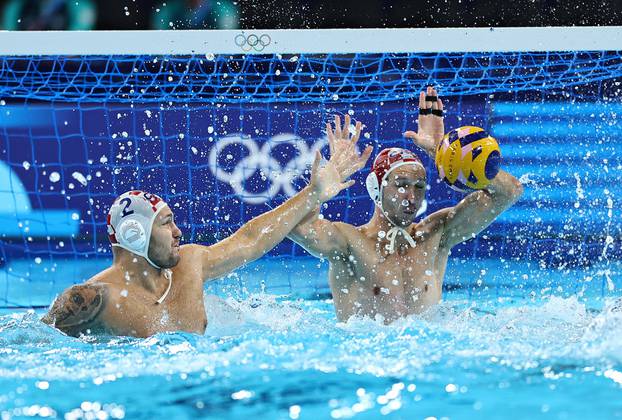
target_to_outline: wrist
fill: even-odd
[[[306,193],[311,205],[315,206],[322,203],[323,201],[321,195],[321,193],[320,188],[313,184],[309,184],[306,188],[305,186]]]
[[[437,145],[440,140],[437,142],[431,135],[423,134],[421,136],[413,141],[414,145],[421,150],[423,150],[429,156],[434,159],[436,153]]]

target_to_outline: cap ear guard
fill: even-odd
[[[122,246],[133,252],[140,254],[146,251],[145,247],[147,239],[147,235],[143,226],[140,221],[139,221],[131,217],[122,222],[118,228],[117,239]]]
[[[375,203],[380,203],[380,185],[379,187],[377,176],[374,172],[370,172],[366,179],[366,187],[369,195]]]

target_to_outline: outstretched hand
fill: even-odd
[[[443,138],[444,134],[443,102],[438,97],[436,89],[432,87],[427,87],[427,90],[420,93],[419,106],[418,131],[405,131],[404,136],[413,140],[416,145],[425,151],[433,158],[437,147]]]
[[[354,184],[354,180],[347,180],[351,175],[364,167],[372,152],[372,146],[367,146],[363,153],[359,154],[358,149],[356,145],[360,137],[362,126],[360,122],[356,122],[354,134],[350,135],[349,129],[351,121],[347,114],[342,128],[340,116],[335,116],[335,127],[334,132],[330,123],[326,123],[326,129],[330,152],[330,158],[326,165],[320,168],[321,153],[317,151],[311,172],[311,183],[319,194],[319,200],[323,202],[331,199],[344,189]]]

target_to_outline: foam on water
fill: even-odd
[[[172,396],[182,387],[199,387],[206,393],[219,392],[219,407],[235,408],[238,400],[249,402],[265,392],[269,407],[250,404],[253,412],[273,413],[299,403],[300,393],[310,384],[329,388],[335,383],[343,384],[308,405],[302,405],[303,414],[313,411],[338,418],[354,415],[353,407],[369,413],[388,410],[390,399],[379,398],[396,386],[408,389],[431,387],[441,394],[474,394],[471,405],[496,397],[486,396],[484,384],[520,383],[534,376],[546,381],[564,374],[590,377],[619,387],[622,346],[622,313],[615,311],[610,301],[602,311],[590,310],[575,297],[567,298],[552,296],[541,300],[497,303],[490,309],[480,309],[483,305],[458,299],[445,302],[422,316],[412,316],[387,326],[372,319],[354,318],[344,323],[336,322],[331,302],[286,299],[257,293],[242,301],[206,296],[206,305],[210,323],[205,336],[181,333],[160,334],[146,339],[107,337],[67,337],[39,321],[39,315],[32,312],[0,316],[0,408],[20,407],[9,396],[15,396],[19,386],[25,387],[20,393],[23,407],[46,400],[50,409],[63,411],[79,407],[84,396],[75,395],[73,404],[67,394],[54,398],[54,392],[76,384],[98,395],[94,389],[107,385],[143,391],[148,401],[153,385],[172,387]],[[115,391],[105,391],[109,403],[122,403],[128,395],[114,399]],[[198,397],[191,398],[194,410],[206,400]],[[50,386],[45,391],[32,385],[43,380]],[[169,402],[160,402],[165,407],[184,407]],[[278,398],[272,395],[275,385],[280,389]]]
[[[376,375],[417,375],[422,367],[445,358],[450,359],[503,358],[504,363],[517,366],[545,363],[562,358],[588,364],[613,364],[622,362],[622,312],[611,311],[611,303],[602,311],[590,311],[575,297],[565,298],[554,296],[532,303],[498,308],[494,311],[482,310],[458,300],[443,303],[422,316],[411,316],[387,326],[369,318],[353,318],[345,323],[336,323],[330,301],[313,301],[280,299],[272,295],[254,295],[244,301],[222,300],[213,296],[206,297],[210,324],[205,336],[181,333],[160,334],[146,339],[106,337],[83,337],[79,339],[67,337],[39,321],[39,315],[32,312],[0,316],[0,348],[13,356],[0,363],[2,377],[38,377],[44,375],[50,379],[83,378],[103,375],[111,372],[133,375],[144,374],[142,367],[147,365],[170,374],[226,365],[250,363],[287,366],[290,370],[317,367],[330,370],[345,369],[368,371]]]

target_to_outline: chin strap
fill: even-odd
[[[381,206],[379,205],[380,210],[385,217],[393,226],[387,233],[386,237],[389,242],[387,249],[390,254],[393,254],[395,250],[395,244],[397,237],[398,233],[402,233],[405,238],[410,246],[414,248],[417,244],[407,230],[401,227],[394,223]]]
[[[394,253],[395,249],[395,244],[398,233],[402,233],[405,238],[411,247],[415,248],[416,243],[407,230],[401,227],[397,226],[393,226],[388,232],[386,236],[389,242],[387,249],[390,254]]]
[[[162,296],[156,301],[156,304],[161,304],[166,298],[171,288],[172,284],[172,271],[169,269],[163,269],[165,278],[168,280],[168,286],[166,290]]]

